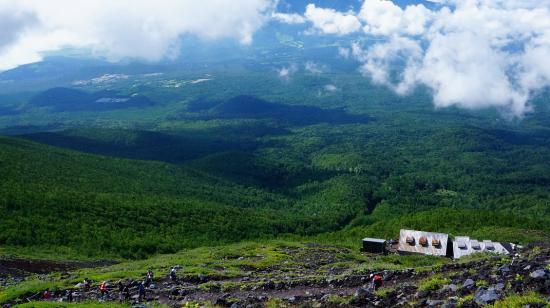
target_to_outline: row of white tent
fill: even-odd
[[[456,259],[479,252],[487,252],[501,254],[512,254],[516,247],[514,244],[497,242],[486,240],[479,241],[466,236],[458,236],[451,238],[448,234],[413,230],[401,229],[397,246],[397,252],[404,254],[418,254],[440,256],[446,256],[450,258]],[[363,251],[373,253],[388,253],[387,241],[383,239],[369,238],[363,238]]]
[[[478,241],[467,236],[458,236],[451,238],[448,234],[411,230],[401,229],[397,251],[401,253],[416,253],[420,254],[450,257],[454,259],[458,259],[465,256],[480,252],[488,252],[502,254],[511,254],[515,248],[513,244],[507,243],[494,242],[489,240]]]
[[[452,242],[453,248],[453,258],[456,259],[478,252],[489,252],[501,254],[511,254],[514,249],[514,245],[509,243],[505,243],[495,242],[488,240],[479,241],[471,238],[467,236],[456,236]]]

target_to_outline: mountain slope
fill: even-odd
[[[286,196],[236,184],[187,167],[157,162],[132,160],[88,154],[57,148],[19,139],[0,137],[0,173],[4,179],[0,184],[0,211],[5,214],[0,219],[0,244],[11,246],[65,247],[87,255],[110,255],[122,257],[141,257],[160,252],[173,252],[185,247],[215,244],[287,233],[303,234],[333,230],[357,214],[359,204],[353,203],[338,211],[343,200],[352,200],[348,192],[335,192],[324,198],[324,190],[312,192],[322,197],[318,201],[334,210],[323,212],[326,224],[319,225],[319,220],[311,219],[311,212],[291,210],[295,203],[303,205]]]

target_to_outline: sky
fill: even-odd
[[[70,47],[90,50],[93,55],[116,61],[130,58],[156,61],[179,57],[181,37],[190,34],[206,40],[232,39],[244,45],[254,44],[254,33],[268,22],[306,25],[307,35],[343,38],[350,37],[348,46],[343,46],[340,51],[341,57],[356,60],[359,71],[372,82],[389,87],[398,94],[406,95],[419,86],[425,86],[432,90],[435,107],[455,106],[470,109],[496,107],[507,112],[511,117],[520,117],[531,111],[530,99],[550,85],[550,20],[550,0],[437,0],[427,1],[351,0],[347,1],[321,0],[317,1],[291,0],[93,0],[0,0],[0,71],[41,60],[45,52],[58,51]],[[359,36],[378,38],[378,43],[364,46],[354,41]],[[279,72],[282,77],[292,73],[293,68],[289,67]],[[404,64],[396,76],[393,70],[396,63]],[[297,9],[291,10],[293,2]]]

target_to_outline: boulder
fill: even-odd
[[[499,270],[500,272],[504,274],[510,272],[510,267],[508,265],[504,265],[500,267]]]
[[[467,279],[466,279],[463,283],[461,288],[464,289],[470,289],[474,287],[475,285],[475,281],[469,278]]]
[[[536,280],[541,280],[550,279],[550,272],[547,270],[543,269],[539,269],[529,274],[530,277]]]
[[[456,292],[458,288],[457,287],[455,284],[447,284],[449,285],[444,285],[442,289],[443,292]]]
[[[415,297],[421,299],[427,297],[430,293],[430,291],[424,290],[420,290],[422,291],[418,291],[415,295]]]
[[[494,303],[496,301],[501,298],[500,297],[500,296],[495,289],[496,288],[492,288],[480,287],[476,292],[474,296],[474,301],[479,305],[483,306]]]

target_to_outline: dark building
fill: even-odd
[[[363,241],[363,252],[374,253],[386,253],[386,240],[373,238],[364,238]]]

